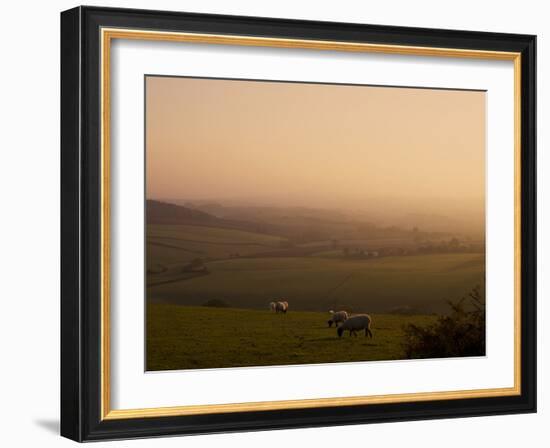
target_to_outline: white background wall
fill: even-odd
[[[59,12],[79,3],[57,0],[46,2],[30,1],[4,2],[2,6],[0,92],[0,205],[0,298],[2,306],[0,313],[0,438],[3,446],[69,446],[72,442],[58,437],[59,388]],[[290,18],[538,34],[538,39],[539,259],[539,413],[535,415],[492,417],[279,431],[118,442],[115,446],[145,447],[186,445],[192,447],[222,446],[226,447],[315,445],[320,447],[340,445],[430,447],[479,447],[489,444],[500,447],[547,446],[550,440],[550,396],[544,377],[548,370],[548,356],[542,356],[549,342],[550,332],[541,325],[550,318],[543,299],[548,294],[550,270],[545,262],[550,251],[550,237],[541,231],[549,222],[550,205],[545,194],[550,188],[550,159],[544,152],[546,129],[550,119],[550,94],[545,85],[550,59],[546,38],[550,38],[550,12],[543,1],[410,1],[379,1],[239,0],[158,0],[110,1],[86,2],[97,5]]]

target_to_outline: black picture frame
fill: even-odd
[[[78,7],[61,13],[61,421],[61,435],[79,441],[305,427],[536,412],[536,82],[536,36],[526,35],[292,20],[92,7]],[[240,35],[264,37],[388,44],[411,46],[516,52],[521,54],[521,395],[511,396],[312,408],[105,420],[101,420],[101,265],[100,116],[100,31],[102,27]]]

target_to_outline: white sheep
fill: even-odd
[[[288,302],[284,301],[278,301],[277,303],[276,301],[275,312],[278,313],[286,313],[288,310]]]
[[[338,327],[337,332],[338,336],[341,337],[345,330],[348,330],[351,335],[357,336],[356,332],[358,331],[365,330],[365,336],[371,338],[373,337],[372,332],[370,328],[372,320],[370,316],[366,314],[362,314],[356,315],[350,317]]]
[[[332,310],[330,310],[331,317],[328,321],[329,328],[330,327],[332,327],[333,322],[337,328],[339,323],[341,323],[345,322],[348,318],[349,317],[347,312],[342,310],[343,311],[339,311],[335,312]]]

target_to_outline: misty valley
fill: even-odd
[[[391,359],[405,358],[403,345],[408,325],[436,325],[441,316],[447,316],[454,310],[449,304],[469,295],[475,287],[483,284],[485,268],[485,246],[482,232],[467,229],[461,233],[450,219],[444,217],[428,226],[429,217],[413,216],[408,227],[373,223],[357,212],[291,207],[247,205],[206,201],[164,201],[148,200],[146,204],[147,232],[146,236],[148,340],[148,369],[153,370]],[[328,310],[345,310],[351,314],[369,313],[373,318],[374,339],[356,341],[354,337],[339,344],[334,329],[327,328]],[[289,312],[284,317],[270,313],[268,304],[275,299],[289,301]],[[415,225],[419,220],[426,226]]]
[[[150,75],[145,79],[146,123],[146,220],[147,370],[191,369],[474,356],[485,355],[485,225],[486,91],[343,84],[158,76]],[[327,323],[337,316],[345,316],[334,326]]]

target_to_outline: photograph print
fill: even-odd
[[[146,370],[154,371],[485,356],[485,221],[486,91],[189,77],[145,76],[146,187],[145,198],[146,286]]]

